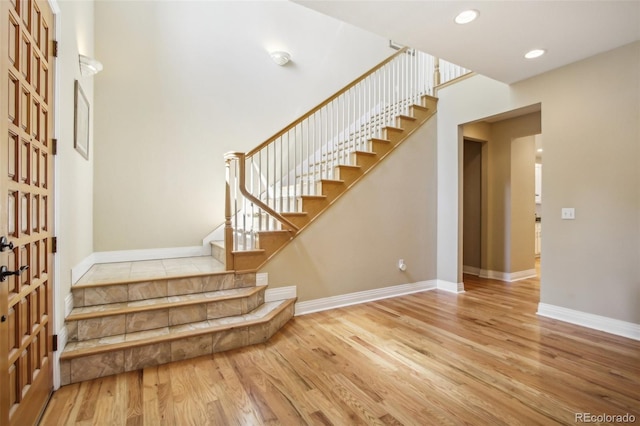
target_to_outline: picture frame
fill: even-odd
[[[75,80],[74,89],[74,148],[87,160],[89,160],[89,132],[90,128],[89,124],[90,114],[90,106],[88,100],[81,87],[78,80]]]

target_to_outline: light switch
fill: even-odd
[[[561,213],[561,218],[564,220],[574,220],[575,218],[575,208],[562,208]]]

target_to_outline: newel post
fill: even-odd
[[[433,77],[434,81],[434,88],[440,85],[441,83],[440,64],[440,60],[438,57],[434,57],[434,73]]]
[[[232,216],[231,197],[231,164],[232,158],[225,158],[226,172],[225,197],[225,225],[224,229],[225,245],[225,264],[226,270],[235,270],[234,264],[233,249],[234,245],[233,238]]]

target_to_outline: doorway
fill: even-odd
[[[469,274],[476,275],[480,275],[482,251],[482,142],[480,141],[465,138],[463,148],[463,272]]]

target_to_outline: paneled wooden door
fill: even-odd
[[[44,408],[52,389],[53,265],[52,245],[53,205],[53,162],[52,141],[53,109],[53,58],[52,53],[53,15],[47,0],[0,0],[0,84],[2,96],[0,102],[0,237],[2,237],[0,257],[0,341],[0,425],[33,425]]]

